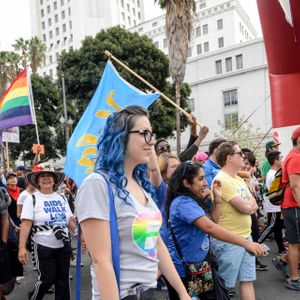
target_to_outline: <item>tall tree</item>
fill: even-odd
[[[81,48],[77,50],[72,49],[61,54],[58,68],[60,77],[61,71],[64,72],[66,87],[67,99],[72,99],[77,109],[77,112],[74,126],[75,126],[93,95],[98,84],[106,62],[107,58],[104,54],[105,49],[109,51],[156,87],[161,91],[166,93],[173,98],[175,94],[175,88],[166,81],[169,75],[168,64],[168,60],[165,54],[156,47],[151,39],[146,36],[140,36],[136,33],[131,33],[119,27],[114,27],[97,33],[95,38],[89,37],[84,40]],[[149,108],[151,120],[154,130],[157,131],[159,137],[167,137],[172,135],[175,128],[175,108],[162,99],[156,102]],[[145,85],[117,64],[115,66],[122,77],[138,88],[145,91],[150,91]],[[185,108],[188,106],[187,100],[191,91],[186,84],[185,92],[182,98],[182,107]],[[187,125],[186,121],[182,127]]]
[[[180,105],[180,97],[181,89],[185,74],[186,65],[188,49],[188,45],[191,37],[193,16],[196,5],[195,0],[153,0],[158,3],[162,9],[166,9],[166,34],[168,42],[168,46],[170,65],[170,69],[173,81],[175,83],[176,93],[176,101],[177,105]],[[177,109],[176,118],[177,142],[177,153],[180,153],[181,148],[180,137],[180,113]]]
[[[29,41],[29,55],[30,65],[33,73],[36,73],[38,68],[41,66],[46,56],[45,50],[46,52],[46,46],[43,41],[42,41],[37,37],[32,37]]]
[[[21,62],[23,69],[25,69],[29,60],[29,40],[26,40],[21,37],[21,38],[16,39],[15,44],[11,45],[20,56],[21,60]]]

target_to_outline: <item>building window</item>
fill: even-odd
[[[202,54],[202,44],[198,44],[196,47],[197,48],[197,52],[198,56],[200,54]]]
[[[225,129],[228,130],[233,129],[238,127],[238,111],[224,114],[225,124]]]
[[[132,9],[133,13],[133,17],[134,16],[136,15],[135,8]]]
[[[44,11],[45,10],[41,9],[41,17],[44,17]]]
[[[65,17],[65,11],[63,11],[61,12],[62,18],[63,20]]]
[[[58,20],[58,14],[56,14],[55,17],[55,21],[57,24]]]
[[[56,61],[58,61],[59,57],[59,53],[57,51],[56,53]]]
[[[236,57],[236,69],[242,69],[243,67],[243,59],[242,54],[238,55]]]
[[[49,38],[52,39],[53,38],[53,34],[51,30],[49,33]]]
[[[69,16],[71,16],[71,8],[69,6],[68,11]]]
[[[158,48],[159,48],[159,42],[157,41],[153,43],[155,44],[154,45]]]
[[[50,5],[48,5],[47,8],[47,13],[49,14],[51,12]]]
[[[235,90],[231,90],[223,92],[224,107],[234,106],[238,104],[237,91],[237,89],[233,89]]]
[[[224,39],[225,38],[222,37],[218,38],[218,46],[219,48],[223,48],[224,46]]]
[[[204,52],[208,52],[209,50],[209,42],[205,42],[204,45]]]
[[[40,5],[43,5],[43,0],[40,0]]]
[[[48,26],[52,26],[51,25],[52,21],[51,23],[51,18],[49,18],[48,21]]]
[[[197,27],[196,28],[196,37],[200,37],[201,35],[201,27],[199,26]]]
[[[138,14],[138,19],[141,19],[141,15],[139,11]]]
[[[233,58],[229,57],[225,59],[226,71],[227,72],[233,71],[232,70],[232,59]]]
[[[190,98],[192,99],[188,99],[189,107],[191,111],[195,111],[195,103],[194,98]]]
[[[218,60],[216,61],[215,62],[215,66],[217,76],[218,74],[222,74],[222,60]]]
[[[199,5],[199,9],[202,9],[206,7],[206,0],[200,0],[199,3],[200,1]]]
[[[122,18],[124,22],[125,20],[125,14],[126,13],[122,12]]]
[[[52,57],[52,55],[50,55],[49,58],[49,64],[51,64],[53,62]]]
[[[72,28],[72,21],[70,20],[69,23],[69,27],[71,31]]]
[[[163,47],[166,48],[168,47],[168,42],[166,38],[163,40]]]
[[[53,5],[54,6],[54,10],[58,9],[57,8],[57,2],[55,1]]]
[[[131,19],[132,18],[128,17],[128,23],[130,27],[131,25]]]
[[[137,0],[137,6],[140,7],[140,2],[141,1]]]
[[[134,26],[136,26],[136,20],[133,20]]]
[[[73,42],[73,34],[71,34],[70,37],[70,42]]]
[[[54,70],[50,69],[49,73],[52,78],[53,76],[53,71]]]
[[[121,5],[123,9],[124,7],[124,0],[121,0]]]
[[[45,22],[43,20],[42,25],[42,29],[45,29]]]
[[[57,26],[56,31],[56,36],[59,35],[59,28]]]
[[[61,6],[65,5],[64,4],[64,0],[59,1],[61,2]]]
[[[187,57],[191,57],[192,55],[192,47],[189,47],[187,53]]]
[[[206,25],[203,25],[203,35],[209,34],[208,33],[208,24],[204,24]]]
[[[128,3],[127,6],[127,11],[130,12],[130,7]]]
[[[43,41],[46,42],[46,34],[43,34]]]
[[[143,27],[140,27],[138,30],[138,32],[142,32],[143,31]]]
[[[158,24],[159,23],[156,22],[152,23],[152,27],[156,27]]]
[[[218,21],[217,19],[217,28],[218,30],[222,30],[223,28],[223,19],[219,19]]]
[[[63,24],[63,32],[66,32],[66,24]]]

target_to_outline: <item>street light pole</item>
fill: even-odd
[[[65,123],[64,121],[66,140],[66,144],[68,144],[70,137],[68,122],[67,107],[65,91],[65,85],[64,74],[62,71],[62,85],[63,99],[64,111],[64,115]]]

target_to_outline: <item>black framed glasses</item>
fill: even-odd
[[[242,151],[235,151],[237,152],[233,152],[232,155],[238,154],[242,157],[244,157],[245,156]]]
[[[187,161],[183,163],[184,165],[183,172],[182,170],[181,176],[183,179],[186,174],[187,168],[188,166],[192,166],[197,167],[195,166],[200,166],[199,163],[198,163],[194,161],[190,160],[191,161]]]
[[[154,140],[155,138],[155,134],[154,134],[148,130],[136,130],[132,131],[129,131],[128,134],[137,133],[144,136],[145,142],[148,144],[150,144],[153,138]]]

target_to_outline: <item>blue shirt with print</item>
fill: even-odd
[[[208,159],[203,165],[203,169],[205,173],[205,178],[207,182],[209,188],[211,188],[211,185],[213,180],[220,170],[221,168],[215,163],[212,160]]]
[[[207,255],[209,250],[209,238],[207,234],[192,224],[197,218],[206,216],[205,211],[199,206],[195,200],[188,196],[177,196],[172,202],[170,209],[170,222],[177,241],[185,259],[185,262],[203,262]],[[180,277],[187,277],[184,268],[184,263],[177,252],[171,235],[170,233],[169,238],[169,242],[168,249],[173,262]]]

